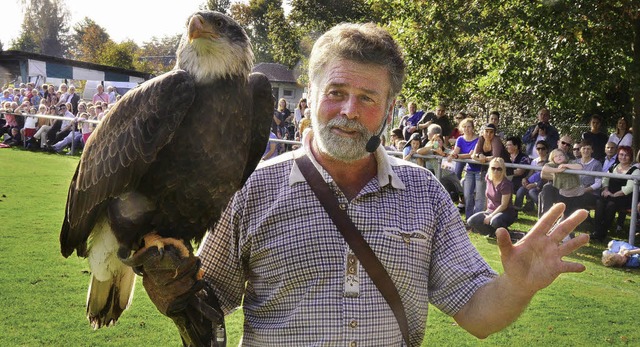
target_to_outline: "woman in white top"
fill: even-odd
[[[609,137],[609,142],[615,143],[618,147],[623,146],[627,146],[632,147],[632,135],[629,130],[630,128],[629,122],[623,117],[621,117],[617,120],[616,129]]]

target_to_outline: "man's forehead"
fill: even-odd
[[[566,142],[572,144],[573,142],[571,138],[569,137],[562,137],[560,140],[564,142]]]

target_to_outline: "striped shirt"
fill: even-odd
[[[402,345],[402,337],[393,313],[352,252],[302,176],[294,161],[297,156],[308,155],[331,188],[339,201],[387,270],[399,292],[408,317],[411,345],[418,345],[424,336],[429,302],[450,316],[456,314],[479,288],[496,276],[469,241],[457,209],[444,189],[430,172],[406,161],[388,156],[381,146],[375,152],[378,168],[377,176],[369,182],[355,198],[349,201],[337,186],[331,177],[315,160],[309,150],[311,132],[301,148],[262,163],[232,200],[214,230],[208,234],[199,252],[206,278],[215,290],[226,314],[244,304],[244,344],[250,346],[357,346]]]

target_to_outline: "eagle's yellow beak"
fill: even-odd
[[[216,39],[220,37],[213,29],[200,15],[195,15],[190,18],[188,26],[188,35],[190,44],[194,40],[202,37],[207,38]]]

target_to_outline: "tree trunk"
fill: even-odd
[[[640,149],[640,15],[635,14],[635,18],[631,18],[634,32],[632,64],[630,71],[631,75],[630,77],[631,85],[631,93],[633,101],[633,119],[632,124],[634,132],[633,141],[633,147],[636,152]]]

